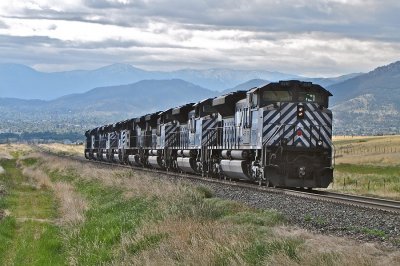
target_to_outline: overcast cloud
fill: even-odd
[[[38,0],[18,1],[6,0],[0,2],[0,62],[22,63],[44,71],[50,71],[94,68],[113,63],[125,63],[151,70],[172,70],[184,68],[224,68],[272,70],[310,76],[329,76],[364,71],[399,60],[400,50],[400,20],[398,16],[400,9],[400,0],[290,0],[286,1],[274,0],[192,0],[71,0],[67,1],[49,0]]]

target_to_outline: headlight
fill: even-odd
[[[305,109],[304,111],[304,106],[299,104],[297,107],[297,118],[300,119],[304,119],[304,113]]]

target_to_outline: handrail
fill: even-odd
[[[279,126],[272,135],[267,141],[263,142],[263,143],[262,147],[263,146],[267,145],[270,140],[274,137],[276,136],[276,135],[279,131],[284,125],[285,124],[280,124]]]

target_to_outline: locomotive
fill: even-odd
[[[245,180],[269,186],[313,188],[325,188],[333,181],[333,172],[332,113],[328,108],[329,98],[332,94],[318,84],[295,80],[271,83],[245,91],[237,91],[213,98],[209,98],[196,103],[190,103],[163,111],[153,113],[86,131],[85,158],[90,159],[170,171],[182,172],[212,177]]]

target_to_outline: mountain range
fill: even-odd
[[[130,84],[97,87],[86,92],[70,94],[51,100],[28,100],[12,98],[0,98],[0,133],[5,132],[41,132],[45,131],[62,133],[67,132],[81,133],[86,129],[106,123],[110,123],[179,105],[184,103],[193,102],[233,91],[250,89],[268,84],[273,79],[250,79],[222,91],[218,91],[181,79],[166,79],[162,80],[144,79]],[[320,79],[316,83],[324,85],[333,95],[330,105],[334,113],[334,134],[363,134],[400,133],[400,61],[389,65],[380,67],[370,72],[363,74],[352,74],[330,79]],[[120,81],[128,82],[129,77],[123,69],[126,68],[130,71],[132,67],[125,65],[114,65],[107,69],[122,70],[113,72],[126,77]],[[29,76],[19,76],[21,80],[29,80]],[[105,73],[102,81],[107,82]],[[89,80],[83,75],[81,80]],[[4,76],[0,75],[0,79],[5,80]],[[137,73],[142,71],[134,68]],[[1,90],[0,97],[4,94]],[[23,72],[15,72],[22,75]]]
[[[359,134],[400,133],[400,60],[386,66],[379,67],[367,73],[327,87],[334,96],[331,102],[335,117],[334,124],[336,131],[345,134]]]
[[[266,71],[257,71],[222,69],[213,69],[201,70],[187,69],[167,72],[155,71],[148,71],[134,67],[128,64],[115,64],[92,70],[79,70],[60,72],[47,73],[38,71],[25,65],[13,64],[0,64],[0,97],[7,98],[32,99],[52,100],[69,94],[78,93],[83,93],[92,88],[130,84],[143,80],[161,80],[180,79],[214,91],[222,91],[253,79],[260,79],[272,81],[295,79],[307,80],[317,82],[325,86],[333,84],[345,79],[349,78],[349,75],[331,78],[307,78],[285,73]]]

